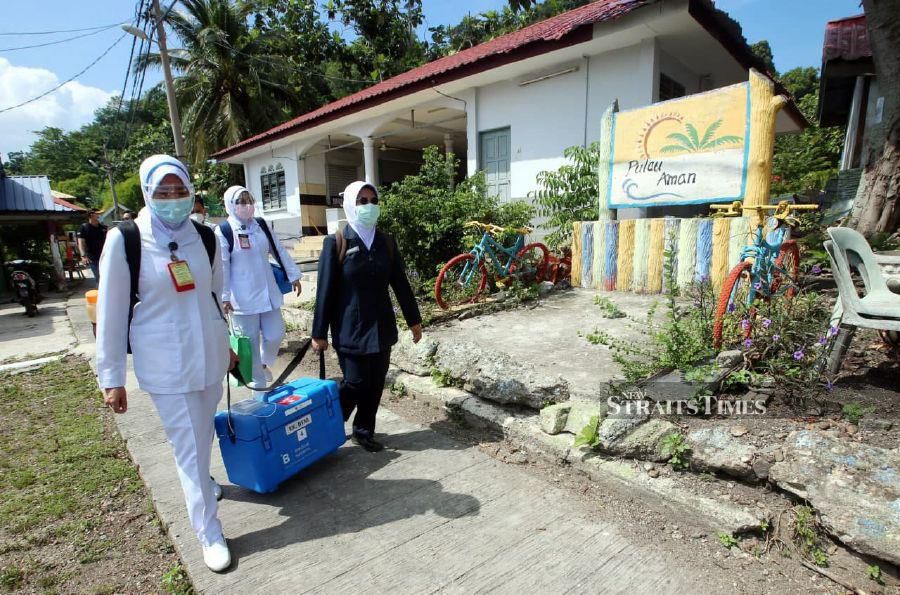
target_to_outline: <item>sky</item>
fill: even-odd
[[[94,110],[121,92],[133,38],[116,26],[97,32],[75,32],[50,35],[17,35],[23,32],[68,30],[115,24],[132,20],[134,11],[134,0],[0,0],[0,110],[38,96],[80,72],[114,44],[107,54],[77,79],[64,85],[57,91],[24,107],[0,112],[0,154],[27,149],[34,139],[34,131],[50,125],[71,130],[91,121]],[[861,13],[859,0],[717,0],[717,6],[726,11],[742,25],[745,36],[751,43],[766,38],[772,46],[776,67],[782,72],[798,66],[820,66],[825,23],[830,20]],[[420,31],[424,37],[428,26],[457,23],[463,15],[503,7],[507,0],[423,0],[427,24]],[[11,49],[74,37],[89,34],[62,44],[17,50]],[[160,81],[161,77],[155,73],[146,78],[145,89]]]

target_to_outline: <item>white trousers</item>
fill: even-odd
[[[172,448],[185,499],[189,519],[201,545],[209,545],[222,537],[222,528],[217,516],[218,504],[214,495],[210,472],[211,449],[214,436],[214,418],[223,388],[220,382],[207,387],[202,391],[179,394],[150,394],[157,410]]]
[[[252,379],[255,386],[266,386],[267,382],[262,366],[270,367],[275,363],[279,349],[285,334],[285,328],[280,309],[275,309],[261,314],[243,315],[233,314],[233,323],[236,331],[250,339],[254,356],[252,371]]]

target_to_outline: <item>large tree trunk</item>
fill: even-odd
[[[864,6],[880,96],[884,96],[883,117],[885,135],[870,134],[869,146],[864,149],[864,155],[868,157],[868,164],[857,195],[849,224],[868,237],[877,232],[894,232],[900,223],[900,62],[897,58],[900,54],[900,0],[861,0]]]

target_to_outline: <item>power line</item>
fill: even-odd
[[[112,24],[85,28],[50,31],[15,32],[0,32],[0,36],[15,36],[38,35],[47,35],[63,33],[69,33],[100,30],[106,29],[120,25],[124,20],[120,22]]]
[[[98,34],[108,30],[119,26],[121,24],[115,24],[101,29],[67,38],[44,43],[8,48],[0,48],[0,52],[9,52],[44,47],[60,44]]]
[[[101,60],[128,34],[124,32],[120,37],[101,54],[82,70],[53,88],[37,96],[31,98],[25,101],[15,105],[0,109],[0,114],[25,106],[51,94],[58,90],[70,82],[74,81],[89,70]]]

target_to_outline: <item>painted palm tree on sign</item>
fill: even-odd
[[[727,135],[715,137],[715,133],[722,123],[722,118],[710,123],[701,137],[693,123],[685,123],[685,133],[678,132],[669,134],[667,138],[677,143],[664,146],[659,150],[663,153],[690,152],[699,152],[727,145],[736,145],[743,141],[742,137],[734,135]]]
[[[181,44],[181,48],[170,50],[171,63],[177,74],[175,82],[177,97],[182,116],[189,157],[195,164],[202,163],[210,153],[235,143],[284,119],[295,99],[291,90],[284,82],[284,73],[277,58],[268,54],[263,38],[251,34],[248,24],[251,3],[235,3],[228,0],[180,0],[180,9],[169,11],[165,22],[173,30]],[[135,66],[137,72],[160,65],[159,53],[141,55]]]

